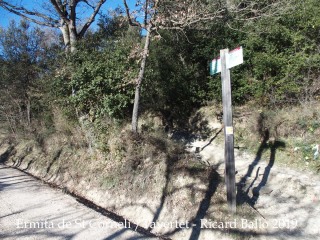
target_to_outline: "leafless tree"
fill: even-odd
[[[107,1],[105,0],[50,0],[43,4],[41,10],[35,9],[29,9],[23,5],[23,1],[12,1],[0,0],[0,6],[8,11],[37,24],[49,27],[58,28],[61,30],[65,46],[67,52],[72,52],[76,50],[76,42],[83,37],[90,26],[94,21],[96,16],[100,10],[102,5]],[[80,12],[81,8],[91,9],[89,16],[85,18]],[[34,5],[39,5],[38,1],[30,0],[34,2]]]

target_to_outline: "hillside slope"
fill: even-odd
[[[160,134],[153,133],[134,135],[124,130],[110,139],[113,145],[107,157],[101,153],[90,150],[86,144],[81,144],[81,138],[73,135],[54,134],[40,142],[24,138],[10,138],[6,132],[1,133],[0,162],[17,167],[76,194],[84,197],[158,235],[176,239],[288,239],[317,239],[319,235],[320,213],[320,177],[306,168],[300,170],[291,168],[280,160],[286,152],[290,152],[291,146],[282,139],[266,139],[256,140],[257,148],[235,150],[237,189],[237,214],[233,216],[228,213],[224,181],[223,135],[219,130],[222,125],[208,114],[203,114],[200,123],[204,123],[211,133],[208,138],[203,138],[194,131],[194,135],[187,135],[177,132],[171,136],[177,140],[171,140]],[[235,124],[240,132],[238,119]],[[198,122],[193,124],[196,130]]]

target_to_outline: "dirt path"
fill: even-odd
[[[114,221],[96,212],[77,202],[75,198],[65,194],[59,190],[53,189],[33,178],[15,169],[0,164],[0,238],[9,240],[18,239],[59,239],[63,240],[68,239],[78,239],[82,240],[93,239],[103,239],[107,240],[120,239],[158,239],[156,238],[149,238],[129,228],[131,223],[126,223],[122,224]]]
[[[258,211],[261,217],[252,222],[243,222],[245,228],[251,228],[260,234],[254,238],[257,239],[320,239],[320,177],[307,172],[302,172],[288,168],[278,167],[276,163],[276,146],[269,149],[268,158],[264,159],[262,155],[263,148],[259,149],[255,156],[235,150],[237,191],[238,197],[238,204],[248,203]],[[209,145],[207,141],[196,141],[190,144],[190,151],[194,152],[198,148],[203,162],[217,167],[219,174],[224,175],[224,147],[212,141]],[[281,145],[281,142],[275,144]]]

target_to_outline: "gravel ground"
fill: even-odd
[[[82,240],[92,239],[96,240],[101,239],[109,240],[114,239],[158,239],[156,238],[149,238],[139,233],[133,229],[129,229],[130,223],[126,222],[122,224],[112,220],[78,202],[75,198],[62,192],[61,190],[52,188],[30,176],[18,170],[0,164],[0,239],[6,239],[10,240],[17,239],[31,240],[36,239],[63,239]]]
[[[259,234],[253,239],[295,239],[299,240],[314,239],[320,239],[320,177],[307,171],[304,172],[286,167],[281,167],[276,165],[277,159],[276,150],[268,150],[270,154],[263,158],[258,151],[256,156],[235,150],[236,181],[238,193],[241,191],[244,195],[245,200],[251,204],[259,213],[261,217],[255,221],[249,222],[244,222],[242,227],[254,230]],[[222,176],[224,173],[224,149],[222,145],[213,142],[209,145],[204,141],[195,141],[189,146],[192,153],[197,147],[203,151],[200,151],[201,159],[207,164],[219,166],[217,170]]]

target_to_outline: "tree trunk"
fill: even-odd
[[[141,64],[138,77],[135,91],[135,95],[133,111],[132,116],[132,131],[136,133],[137,131],[138,133],[138,126],[139,108],[140,94],[141,86],[144,75],[146,63],[147,58],[149,49],[150,39],[151,24],[149,24],[147,28],[147,33],[145,41],[144,50],[143,52]]]
[[[77,35],[76,27],[75,26],[73,21],[70,21],[69,28],[70,44],[70,51],[71,53],[76,51]]]
[[[68,24],[65,24],[61,27],[60,28],[61,31],[63,36],[63,39],[65,47],[65,51],[66,53],[75,52],[76,50],[77,34],[75,26],[72,25],[72,23]]]
[[[66,54],[71,53],[76,51],[77,34],[76,29],[72,22],[68,24],[64,23],[63,23],[62,27],[58,28],[61,30],[65,47],[65,52]],[[72,95],[75,95],[75,91],[73,87],[72,88]],[[62,19],[61,21],[63,22]]]
[[[70,35],[68,26],[65,23],[63,26],[59,28],[61,30],[63,37],[63,39],[65,47],[65,51],[66,53],[70,51]]]

